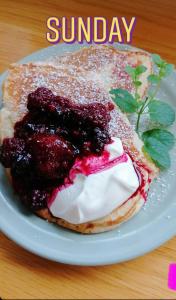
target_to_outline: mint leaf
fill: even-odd
[[[169,168],[170,166],[170,157],[168,151],[173,147],[175,138],[174,137],[172,133],[166,130],[162,129],[153,129],[147,131],[142,134],[142,138],[144,142],[144,146],[143,149],[151,158],[159,168],[164,169]]]
[[[147,70],[147,69],[148,68],[143,65],[139,65],[135,68],[135,72],[137,76],[142,74],[143,73]]]
[[[136,81],[136,80],[138,77],[140,75],[146,71],[148,69],[143,65],[137,65],[139,66],[132,68],[134,67],[128,66],[126,66],[125,71],[131,76],[134,81]]]
[[[130,113],[136,112],[136,111],[138,107],[138,103],[134,97],[126,90],[120,89],[114,89],[110,90],[110,94],[113,95],[112,99],[119,107],[123,112]]]
[[[160,81],[160,79],[158,75],[152,74],[148,76],[148,81],[152,83],[153,84],[158,84]]]
[[[140,81],[135,81],[134,83],[136,87],[138,87],[142,85],[142,82]]]
[[[134,68],[130,66],[126,66],[125,69],[126,73],[128,73],[134,81],[135,78],[135,68]]]
[[[152,58],[154,63],[159,67],[163,66],[164,62],[158,54],[152,54]]]
[[[166,169],[170,167],[171,162],[170,161],[170,157],[166,147],[157,139],[153,137],[150,137],[145,140],[143,148],[144,152],[148,153],[149,154],[151,158],[158,167],[162,169]]]
[[[174,69],[174,65],[172,64],[167,64],[166,67],[166,76],[170,75],[173,71]]]
[[[171,64],[168,64],[166,63],[162,71],[162,76],[166,77],[167,76],[168,76],[173,72],[174,68],[175,67]]]
[[[159,70],[159,75],[160,79],[163,77],[169,76],[173,71],[174,67],[173,65],[168,63],[164,60],[157,54],[153,54],[152,56],[154,63],[158,66]]]
[[[168,126],[172,124],[175,120],[175,112],[170,105],[164,102],[158,100],[154,100],[150,102],[149,101],[148,107],[151,120],[157,122],[162,125],[164,126]]]
[[[175,139],[174,135],[170,132],[164,129],[151,129],[153,130],[149,130],[143,133],[142,136],[143,141],[146,142],[148,138],[152,137],[156,139],[161,143],[169,150],[174,146]]]

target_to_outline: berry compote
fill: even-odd
[[[23,203],[34,211],[47,207],[47,202],[53,190],[63,183],[74,163],[76,159],[90,155],[90,154],[101,155],[104,149],[105,144],[110,143],[110,137],[108,133],[108,124],[110,120],[110,112],[113,108],[113,104],[110,103],[106,106],[100,103],[95,103],[78,105],[66,98],[54,95],[51,90],[41,87],[28,95],[28,100],[27,104],[28,112],[23,119],[15,124],[14,131],[14,138],[5,138],[0,149],[0,161],[5,168],[10,168],[14,188],[19,195]]]

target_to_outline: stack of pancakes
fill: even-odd
[[[3,86],[3,107],[0,113],[0,135],[1,141],[6,137],[12,137],[14,132],[14,126],[16,122],[23,118],[27,111],[27,95],[39,87],[46,87],[51,90],[54,94],[66,97],[78,103],[86,103],[97,102],[106,103],[112,101],[109,92],[110,88],[123,88],[133,93],[134,89],[131,79],[125,71],[127,65],[134,67],[141,64],[147,67],[147,71],[141,75],[140,79],[143,83],[138,90],[142,98],[145,94],[148,88],[147,77],[152,71],[152,64],[150,55],[142,51],[121,51],[108,46],[92,46],[82,49],[76,52],[68,53],[62,56],[51,57],[47,61],[24,64],[15,64],[11,65],[6,79]],[[82,233],[91,233],[102,232],[113,229],[121,223],[127,220],[137,213],[144,203],[149,186],[151,182],[158,174],[158,170],[151,160],[142,153],[142,142],[131,126],[125,114],[124,115],[116,106],[111,113],[111,120],[109,124],[109,129],[110,135],[119,137],[122,141],[125,150],[132,158],[136,166],[140,173],[142,188],[124,203],[118,207],[105,217],[97,220],[77,225],[69,223],[62,219],[53,217],[48,209],[42,209],[36,213],[41,217],[49,221]]]

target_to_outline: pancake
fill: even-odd
[[[126,89],[131,92],[134,92],[134,88],[130,77],[125,71],[125,67],[128,65],[135,67],[142,64],[147,68],[146,72],[139,77],[143,84],[139,87],[139,94],[141,97],[145,96],[146,91],[148,87],[148,82],[147,77],[151,74],[153,66],[151,56],[149,53],[142,51],[128,51],[115,49],[114,47],[105,45],[97,45],[83,48],[75,52],[65,54],[61,56],[56,55],[48,59],[47,63],[53,64],[55,66],[67,66],[76,74],[82,74],[86,78],[97,81],[98,80],[102,82],[104,87],[109,91],[112,88],[122,88]]]

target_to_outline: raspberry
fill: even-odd
[[[92,104],[85,105],[81,107],[80,108],[80,113],[81,113],[83,118],[87,124],[92,126],[94,127],[98,127],[102,129],[106,129],[109,121],[110,121],[110,115],[107,110],[106,106],[100,103],[94,103]]]
[[[30,154],[26,153],[23,153],[25,154],[19,156],[12,168],[13,168],[13,173],[15,176],[28,175],[28,172],[29,174],[31,168],[31,164],[32,158]]]
[[[36,211],[40,209],[48,207],[47,206],[47,201],[49,200],[49,196],[50,196],[49,192],[48,192],[44,190],[35,189],[30,191],[27,191],[18,186],[19,187],[15,189],[18,191],[21,200],[24,205],[32,210],[32,211]]]
[[[29,204],[30,208],[34,211],[44,208],[47,206],[47,202],[49,198],[49,193],[45,192],[47,191],[37,190],[33,190],[29,196]]]
[[[36,134],[31,138],[29,139],[28,144],[29,150],[32,155],[35,167],[39,175],[47,179],[52,179],[63,178],[69,171],[73,163],[74,159],[74,148],[66,141],[62,138],[55,135],[40,134]]]
[[[28,97],[28,102],[27,107],[29,111],[33,111],[38,109],[39,108],[41,110],[45,110],[45,107],[54,99],[54,95],[53,95],[52,91],[46,88],[40,87],[42,88],[39,88],[35,91],[29,94]]]
[[[25,148],[25,141],[21,139],[17,138],[7,138],[3,140],[3,143],[0,149],[0,162],[5,166],[3,167],[8,168],[12,167],[12,164],[16,162],[23,154],[23,152]]]

